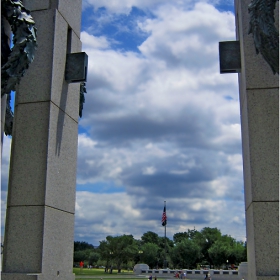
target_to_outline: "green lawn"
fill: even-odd
[[[117,270],[113,270],[112,274],[104,272],[104,269],[91,269],[83,268],[82,270],[79,268],[73,268],[73,272],[76,276],[75,280],[115,280],[113,279],[120,280],[148,280],[148,279],[149,274],[140,276],[133,274],[133,272],[132,271],[122,270],[122,272],[117,274]],[[157,280],[165,280],[167,279],[157,277]],[[154,280],[154,276],[153,279]]]
[[[81,271],[80,268],[73,268],[73,272],[76,276],[75,280],[103,280],[115,280],[113,279],[120,280],[138,280],[136,279],[143,280],[148,280],[148,275],[144,276],[138,276],[134,275],[132,271],[123,270],[121,273],[117,273],[117,270],[113,270],[112,274],[104,272],[104,269],[91,269],[83,268]],[[164,280],[164,278],[157,278],[157,280]],[[80,276],[82,277],[80,279],[79,275]]]
[[[82,268],[84,269],[77,268],[73,268],[73,273],[75,273],[77,275],[90,275],[103,276],[107,274],[107,273],[104,272],[104,269],[92,269]]]
[[[98,278],[106,278],[107,275],[110,278],[114,276],[117,276],[113,278],[126,277],[133,277],[134,275],[132,271],[122,270],[122,272],[121,273],[117,273],[117,270],[113,270],[112,274],[104,272],[104,268],[102,269],[94,269],[96,268],[91,269],[83,268],[82,270],[79,268],[73,268],[73,273],[75,273],[75,275],[89,275],[98,276]],[[118,276],[120,277],[117,277]]]

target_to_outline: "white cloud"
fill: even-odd
[[[143,175],[151,175],[155,174],[156,170],[156,168],[152,166],[147,167],[143,168]]]
[[[134,6],[135,7],[145,10],[153,10],[161,6],[165,6],[165,5],[170,7],[170,0],[129,0],[115,1],[117,0],[86,0],[82,3],[85,9],[91,6],[97,9],[102,7],[108,9],[112,13],[121,13],[128,14]],[[172,0],[172,5],[178,7],[192,7],[196,1],[194,0]],[[215,4],[219,3],[222,0],[201,0],[200,2],[210,3]],[[223,0],[225,2],[229,0]]]
[[[158,4],[159,3],[165,3],[169,1],[165,0],[155,0],[151,1],[147,0],[124,0],[120,1],[110,0],[86,0],[86,5],[87,7],[92,5],[93,6],[97,9],[103,7],[107,8],[110,12],[115,13],[123,13],[128,14],[131,10],[133,6],[138,7],[142,9],[149,8]],[[175,3],[179,1],[175,0],[174,3]]]
[[[7,195],[8,184],[9,168],[10,157],[11,143],[11,138],[4,135],[3,140],[2,154],[1,171],[1,236],[5,235],[4,234],[4,229],[5,221],[6,211],[7,203],[6,205]]]
[[[105,36],[100,36],[98,37],[91,35],[84,31],[82,31],[81,34],[81,41],[82,41],[84,45],[83,46],[84,48],[95,49],[108,49],[110,46],[110,44],[108,40]]]
[[[161,212],[153,210],[149,205],[153,202],[152,198],[148,198],[150,202],[141,208],[137,207],[137,198],[132,197],[124,193],[104,194],[95,194],[88,192],[77,192],[75,237],[81,240],[85,239],[90,240],[94,240],[94,245],[99,245],[98,241],[104,240],[107,235],[113,235],[132,234],[134,237],[139,239],[145,231],[151,230],[162,236],[161,216]],[[231,202],[227,202],[220,200],[214,201],[206,199],[202,200],[198,199],[192,200],[186,198],[184,202],[180,199],[171,199],[167,201],[167,210],[168,224],[167,237],[172,238],[175,233],[184,231],[195,226],[196,230],[200,230],[204,227],[218,227],[224,234],[229,233],[240,241],[242,236],[242,229],[244,222],[244,216],[241,209],[236,209],[240,204],[235,205]],[[200,225],[195,224],[195,220],[205,212],[205,218]],[[231,217],[228,215],[224,216],[224,213],[231,213],[231,208],[235,208],[236,214]],[[234,227],[229,231],[225,231],[230,225],[230,223],[234,223]],[[178,217],[181,222],[177,223]],[[147,219],[148,215],[151,218]]]
[[[145,9],[156,7],[153,11],[154,17],[138,22],[138,28],[150,35],[139,47],[140,53],[115,50],[111,39],[102,34],[98,37],[91,34],[91,28],[86,28],[81,35],[83,46],[89,57],[89,62],[86,100],[82,118],[78,124],[88,132],[79,134],[78,143],[78,159],[75,239],[88,241],[96,245],[108,235],[131,233],[138,239],[146,231],[162,232],[160,221],[163,201],[167,200],[170,229],[168,236],[195,226],[198,230],[206,226],[221,228],[222,233],[240,237],[245,235],[245,229],[239,107],[237,77],[233,75],[219,75],[218,42],[233,39],[235,30],[233,14],[219,11],[212,6],[209,1],[137,1],[114,1],[88,0],[85,7],[92,5],[96,8],[104,6],[108,8],[109,15],[98,23],[111,20],[110,13],[128,13],[133,5]],[[104,184],[112,186],[109,193],[92,193],[90,187]],[[79,191],[80,186],[83,190],[88,187],[89,191]],[[229,218],[225,220],[225,212]]]
[[[78,146],[80,150],[83,149],[87,150],[93,148],[97,145],[97,142],[94,141],[84,133],[83,134],[79,134],[78,139]]]
[[[83,48],[90,55],[89,85],[84,117],[81,121],[81,126],[90,127],[89,137],[99,144],[86,152],[79,152],[79,168],[84,172],[78,172],[78,182],[113,182],[124,189],[123,196],[128,198],[132,208],[138,209],[146,206],[152,198],[154,204],[161,208],[162,200],[168,200],[170,207],[169,217],[181,217],[174,221],[174,233],[182,229],[182,222],[190,227],[211,226],[229,230],[224,234],[238,230],[244,233],[242,171],[239,108],[237,77],[233,75],[219,75],[218,42],[234,39],[235,29],[234,17],[232,13],[218,11],[206,1],[183,3],[168,2],[159,4],[153,12],[155,17],[138,22],[138,27],[150,36],[138,47],[141,53],[127,52],[110,49],[89,48],[88,37],[84,36]],[[238,226],[234,228],[223,224],[222,212],[240,218]],[[105,6],[111,11],[118,12],[130,6],[131,2],[122,2],[116,9],[110,0]],[[157,231],[151,214],[145,221],[150,230]],[[137,220],[136,228],[144,224],[144,215]],[[127,231],[126,226],[121,223],[117,232]],[[237,214],[233,212],[233,204],[241,206]],[[99,1],[94,4],[96,8],[106,2]],[[230,218],[231,223],[235,225],[239,221]],[[110,226],[103,229],[110,232]],[[120,202],[112,202],[116,207]],[[108,218],[113,224],[113,218]],[[142,7],[148,3],[137,6]]]

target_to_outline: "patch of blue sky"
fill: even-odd
[[[215,5],[216,9],[217,9],[222,12],[231,11],[229,12],[235,13],[234,5],[234,1],[232,0],[225,0],[221,1],[218,1],[220,2]]]
[[[79,125],[78,128],[78,133],[80,134],[84,134],[89,135],[90,127],[86,127],[86,126]]]
[[[15,98],[15,94],[17,94],[13,91],[11,91],[10,95],[11,93],[11,96],[10,105],[12,109],[13,112],[14,110]]]
[[[93,183],[83,184],[77,184],[76,189],[76,191],[86,191],[94,193],[104,193],[108,194],[113,193],[123,193],[125,192],[125,188],[122,186],[115,185],[113,182],[98,182],[98,183],[91,184]]]
[[[11,95],[10,106],[11,106],[13,113],[14,111],[15,96],[15,92],[13,91],[11,91]],[[14,45],[13,43],[13,39],[14,35],[12,33],[11,36],[11,41],[10,48],[12,49]]]
[[[112,44],[112,48],[116,50],[122,51],[126,51],[139,52],[138,46],[139,46],[146,40],[149,35],[148,33],[142,31],[138,26],[138,22],[140,22],[147,18],[153,18],[154,16],[135,7],[133,7],[129,14],[109,14],[105,8],[100,8],[95,10],[90,8],[83,11],[82,18],[82,30],[87,32],[95,36],[104,36],[108,38]]]
[[[234,100],[233,97],[229,96],[224,96],[224,99],[229,100]]]

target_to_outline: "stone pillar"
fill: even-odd
[[[75,279],[72,272],[73,264],[74,220],[76,182],[76,170],[79,102],[79,83],[67,84],[64,78],[66,54],[72,52],[78,52],[82,49],[79,37],[81,16],[81,0],[27,0],[23,2],[27,9],[31,10],[38,32],[37,36],[38,47],[34,60],[21,82],[16,94],[15,111],[8,192],[3,261],[3,271],[1,275],[3,280],[36,279],[42,280],[59,279],[64,280]]]
[[[252,34],[248,34],[249,28],[249,19],[248,6],[252,0],[235,0],[237,41],[240,40],[241,62],[242,69],[239,78],[241,121],[244,176],[245,194],[246,221],[248,260],[248,280],[273,280],[279,279],[279,75],[273,73],[270,67],[261,54],[256,54],[254,43]],[[276,26],[280,25],[279,24],[278,4],[275,10]]]

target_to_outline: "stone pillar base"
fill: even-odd
[[[39,273],[40,274],[26,273],[27,274],[21,273],[1,273],[1,280],[49,280],[50,275],[46,275]],[[55,279],[64,280],[74,280],[75,278],[75,274],[70,273],[72,274],[57,275],[57,277],[53,278],[54,277],[50,278],[53,280]],[[271,279],[266,279],[269,280]]]
[[[246,262],[242,262],[239,264],[238,271],[239,276],[240,274],[241,279],[247,280],[248,278],[247,279],[248,271],[248,263]]]
[[[4,280],[39,280],[41,274],[30,274],[14,273],[1,273],[1,279]]]

